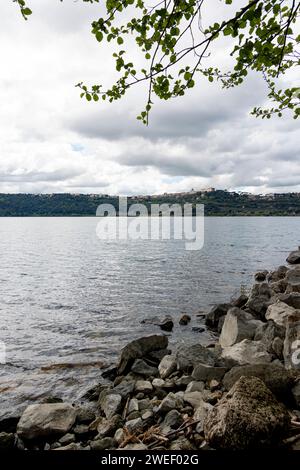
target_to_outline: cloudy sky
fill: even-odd
[[[252,74],[243,86],[233,90],[220,90],[217,84],[209,84],[203,79],[182,99],[156,103],[148,129],[135,119],[143,107],[146,91],[143,87],[132,89],[125,99],[114,103],[89,103],[79,98],[79,91],[73,86],[78,82],[110,84],[115,75],[110,47],[98,44],[90,33],[90,22],[100,16],[99,5],[84,4],[80,1],[66,0],[62,4],[57,0],[27,0],[34,13],[26,23],[11,0],[2,0],[0,6],[1,27],[0,34],[1,67],[0,72],[0,192],[68,192],[124,194],[147,194],[187,190],[213,186],[222,189],[251,191],[256,193],[300,191],[299,124],[290,117],[261,121],[249,115],[251,107],[264,104],[266,89],[263,80]],[[213,0],[204,20],[213,19],[216,6],[222,14],[220,0]],[[217,65],[223,64],[224,50],[215,50]]]

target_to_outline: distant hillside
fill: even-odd
[[[143,203],[149,208],[151,203],[183,204],[189,202],[194,206],[198,203],[205,204],[205,215],[210,216],[300,216],[300,193],[270,194],[265,196],[216,190],[208,192],[204,191],[153,196],[136,196],[128,199],[128,204]],[[118,196],[100,195],[68,194],[0,194],[0,217],[11,216],[95,216],[98,205],[104,203],[112,204],[118,210]]]

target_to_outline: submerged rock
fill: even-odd
[[[66,434],[71,428],[75,422],[76,418],[76,411],[70,404],[64,403],[55,403],[51,404],[36,404],[28,406],[23,413],[17,427],[17,433],[21,438],[30,440],[31,439],[46,437],[58,434]]]
[[[181,325],[186,325],[191,321],[191,317],[189,315],[185,314],[180,318],[179,323]]]
[[[205,419],[204,426],[205,439],[213,448],[220,449],[226,449],[243,450],[253,448],[276,446],[279,441],[285,434],[289,426],[290,422],[289,414],[283,405],[277,401],[275,397],[261,380],[255,377],[241,377],[227,394],[212,410]]]

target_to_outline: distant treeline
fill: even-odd
[[[275,194],[263,196],[217,190],[212,192],[194,192],[182,194],[168,194],[160,196],[145,196],[128,198],[128,205],[139,203],[144,203],[150,209],[150,205],[154,203],[163,204],[177,204],[192,203],[194,208],[197,204],[205,204],[205,215],[210,216],[300,216],[300,193],[291,193]],[[100,204],[112,204],[118,213],[119,200],[117,196],[101,195],[69,194],[61,193],[59,194],[0,194],[0,216],[84,216],[95,216],[97,208]]]

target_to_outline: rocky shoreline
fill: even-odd
[[[263,271],[255,274],[255,283],[249,292],[226,304],[215,305],[205,317],[206,326],[218,335],[216,342],[206,347],[198,343],[193,345],[180,345],[171,352],[168,348],[168,337],[164,334],[145,337],[133,341],[123,348],[117,365],[102,374],[108,383],[102,383],[87,392],[83,398],[84,404],[76,405],[55,400],[28,406],[20,417],[0,421],[0,449],[23,450],[105,450],[109,449],[140,450],[186,450],[267,448],[300,449],[300,248],[290,254],[287,260],[290,266],[281,266],[273,272]],[[165,331],[172,331],[172,319],[168,318],[156,323]],[[180,325],[187,325],[191,319],[186,315],[180,319]]]

